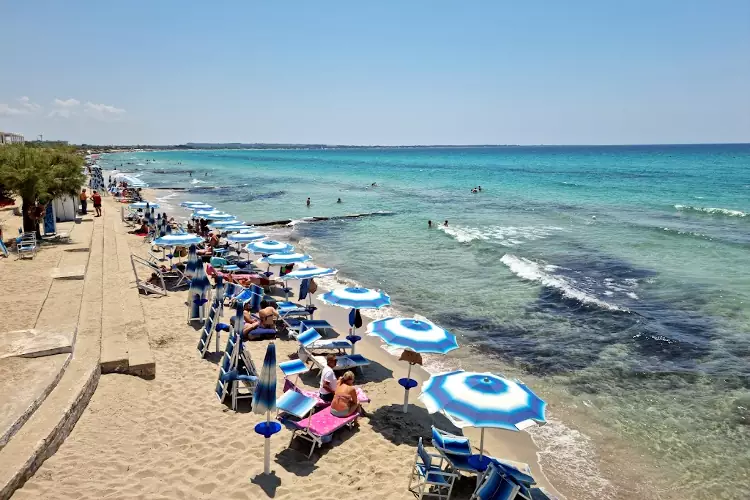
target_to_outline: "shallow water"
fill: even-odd
[[[251,222],[281,219],[298,220],[290,235],[320,262],[340,268],[341,276],[388,291],[398,312],[421,314],[458,333],[465,348],[434,362],[433,370],[457,365],[517,374],[550,401],[554,422],[534,436],[543,449],[542,460],[550,473],[584,485],[593,498],[630,496],[618,470],[643,477],[640,495],[664,498],[747,498],[750,493],[750,267],[750,146],[744,145],[713,146],[374,149],[311,151],[205,151],[129,153],[109,156],[101,163],[139,173],[153,187],[187,189],[174,198],[202,200]],[[342,214],[388,212],[355,219],[335,219]],[[303,222],[309,216],[335,217],[327,222]],[[471,194],[470,189],[481,184],[482,193]]]

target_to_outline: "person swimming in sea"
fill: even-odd
[[[445,226],[443,227],[448,227],[448,220],[445,220],[443,225]]]
[[[308,197],[306,201],[306,206],[309,207],[310,207],[311,203],[311,199]]]
[[[341,198],[338,198],[337,201],[337,203],[342,203],[342,202]]]
[[[428,228],[432,228],[432,221],[430,220],[428,220]]]

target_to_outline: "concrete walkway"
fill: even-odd
[[[33,323],[29,323],[27,315],[19,322],[23,328],[69,333],[73,352],[28,359],[11,356],[0,359],[0,380],[0,400],[13,402],[6,408],[0,405],[0,425],[5,420],[7,429],[11,429],[0,443],[0,500],[7,499],[53,454],[68,435],[84,410],[97,386],[102,371],[118,371],[152,379],[155,373],[155,364],[150,348],[141,305],[130,265],[126,231],[119,219],[119,205],[110,199],[105,199],[105,217],[86,217],[73,234],[73,242],[56,261],[49,261],[50,256],[40,252],[41,260],[24,263],[35,273],[47,258],[48,291]],[[111,284],[116,282],[119,293],[104,297],[105,279],[109,290],[115,289]],[[40,379],[33,383],[35,373]]]

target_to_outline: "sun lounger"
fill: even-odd
[[[287,378],[285,378],[283,389],[284,392],[293,391],[308,397],[314,399],[316,408],[322,408],[330,405],[330,402],[327,402],[321,399],[318,391],[302,389],[296,385]],[[370,399],[361,387],[355,386],[359,404],[369,403]]]
[[[480,475],[484,472],[480,470],[469,460],[473,453],[469,439],[463,436],[458,436],[436,428],[432,426],[432,443],[449,465],[450,469],[458,473],[463,472]],[[517,483],[522,493],[536,483],[527,464],[487,456],[490,462],[504,474]]]
[[[214,334],[216,335],[216,352],[219,352],[220,336],[220,331],[229,331],[229,326],[219,322],[223,309],[223,304],[217,300],[214,299],[201,331],[201,336],[197,347],[201,357],[205,357],[209,347],[211,339]]]
[[[448,470],[444,469],[444,458],[440,455],[428,453],[423,444],[421,436],[417,446],[415,460],[411,471],[408,489],[411,492],[419,499],[426,497],[435,497],[441,500],[449,500],[455,480],[458,476],[457,474]]]
[[[528,498],[520,494],[520,486],[502,474],[502,472],[491,463],[480,479],[476,488],[470,500],[513,500],[519,498]]]
[[[333,326],[325,320],[319,319],[318,320],[289,317],[282,317],[283,321],[289,330],[289,333],[292,338],[296,338],[299,333],[308,329],[311,328],[321,331],[333,329]]]
[[[317,308],[314,306],[309,306],[287,301],[277,303],[279,314],[282,318],[287,317],[297,317],[302,316],[309,317],[311,320],[314,313]]]
[[[137,288],[141,289],[146,293],[152,293],[160,295],[167,295],[167,291],[165,283],[165,277],[160,268],[148,261],[135,255],[131,255],[131,265],[133,269],[136,281]],[[140,278],[137,269],[136,264],[146,267],[149,274],[149,279],[145,280]],[[153,273],[158,279],[156,283],[152,282],[151,277]]]
[[[290,447],[295,437],[309,441],[311,445],[310,451],[307,456],[310,458],[316,447],[320,447],[324,444],[331,442],[335,432],[346,427],[352,428],[356,423],[359,416],[359,411],[356,411],[352,414],[346,417],[337,417],[331,414],[330,406],[299,421],[284,420],[284,425],[292,431],[292,436],[290,442]],[[306,406],[310,406],[308,402]]]
[[[362,368],[369,365],[371,362],[359,354],[350,354],[346,355],[337,355],[336,358],[337,364],[333,367],[333,371],[355,370],[353,369]],[[306,348],[301,347],[299,352],[300,358],[307,362],[311,362],[314,367],[320,371],[326,364],[326,357],[313,355]]]
[[[238,399],[251,398],[259,377],[247,350],[243,349],[238,335],[234,334],[229,336],[226,348],[219,369],[219,375],[215,391],[218,399],[223,403],[227,396],[231,394],[231,408],[236,411]]]
[[[346,350],[353,350],[353,345],[349,340],[343,339],[323,339],[319,333],[314,328],[310,328],[297,335],[297,339],[308,351],[312,352],[316,350],[336,351],[340,354],[347,354]]]

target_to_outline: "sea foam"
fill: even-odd
[[[563,296],[577,301],[583,304],[597,307],[608,310],[615,311],[630,312],[627,308],[622,307],[606,302],[587,292],[578,288],[566,278],[557,276],[546,270],[539,264],[531,260],[510,254],[506,254],[499,260],[507,266],[512,273],[521,278],[530,281],[538,282],[547,287],[552,288],[560,292]]]
[[[750,214],[737,210],[723,208],[703,207],[697,207],[677,204],[673,206],[677,211],[691,212],[704,213],[714,215],[721,215],[733,217],[746,217]]]

